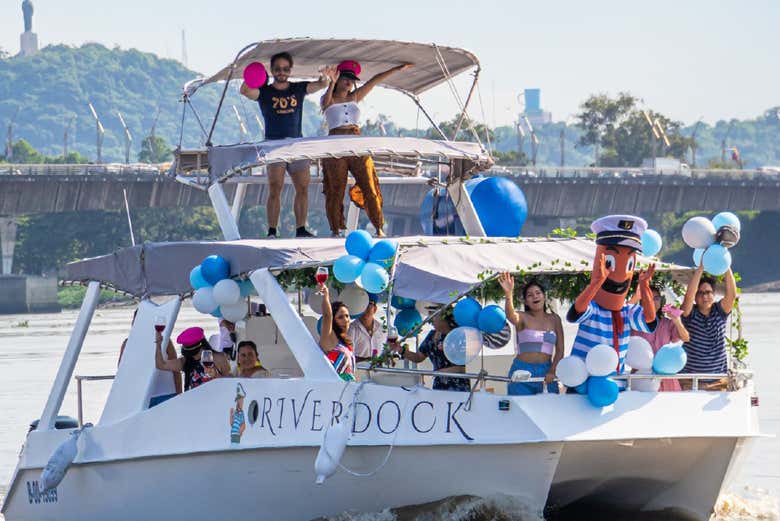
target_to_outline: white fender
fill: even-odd
[[[44,491],[51,490],[58,486],[64,477],[69,467],[76,458],[78,451],[77,442],[79,437],[83,430],[83,428],[73,431],[55,450],[41,473],[40,479],[40,483]],[[84,428],[91,425],[87,424]]]
[[[346,447],[349,436],[349,429],[346,424],[347,422],[342,420],[324,431],[322,443],[315,461],[316,484],[322,484],[326,478],[334,474],[338,467]]]

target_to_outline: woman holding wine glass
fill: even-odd
[[[178,336],[176,341],[181,345],[182,356],[174,360],[164,360],[161,353],[162,331],[156,328],[155,341],[156,345],[155,354],[155,364],[157,369],[184,373],[184,391],[190,390],[218,377],[230,375],[230,366],[226,356],[222,353],[214,352],[205,338],[203,329],[199,327],[191,327],[186,329]]]
[[[327,272],[323,281],[318,273],[317,277],[318,285],[318,291],[322,296],[322,324],[319,345],[333,365],[340,377],[346,381],[354,381],[355,357],[352,342],[348,334],[348,330],[350,322],[350,315],[349,310],[345,304],[338,301],[330,303],[329,290],[325,283],[327,276]]]

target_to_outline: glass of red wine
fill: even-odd
[[[165,329],[166,324],[166,320],[164,316],[156,316],[155,319],[154,323],[154,327],[156,331],[161,332]]]
[[[318,284],[322,284],[324,285],[327,280],[329,276],[329,271],[327,267],[321,267],[323,266],[317,268],[315,275],[315,279]],[[316,294],[322,294],[322,290],[318,290]]]
[[[201,356],[201,362],[204,368],[210,368],[214,366],[213,352],[207,349],[202,351]]]

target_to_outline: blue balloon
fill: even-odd
[[[222,313],[220,308],[219,307],[210,313],[213,317],[218,318],[223,318]]]
[[[402,297],[394,295],[391,300],[391,305],[395,308],[400,310],[407,309],[415,309],[415,300]]]
[[[397,244],[393,241],[387,239],[383,239],[376,242],[371,249],[369,253],[369,261],[380,265],[389,270],[394,260],[397,248]]]
[[[479,317],[482,307],[475,299],[469,297],[461,300],[454,306],[454,317],[457,324],[462,327],[470,327],[479,328]]]
[[[669,344],[661,347],[654,356],[653,363],[653,371],[658,374],[667,375],[671,375],[676,374],[682,370],[685,366],[687,361],[687,355],[683,347],[678,344]]]
[[[694,266],[697,267],[701,264],[702,258],[703,255],[705,250],[702,248],[696,248],[695,250],[694,248],[693,256]]]
[[[354,255],[344,255],[336,260],[333,266],[333,272],[336,279],[343,283],[349,283],[353,282],[359,278],[366,263],[361,258]]]
[[[229,277],[230,271],[230,266],[227,260],[220,256],[216,255],[210,255],[203,260],[201,264],[201,274],[207,283],[214,285],[218,282]]]
[[[420,314],[416,309],[412,308],[413,309],[402,309],[396,316],[393,324],[400,335],[405,336],[417,327],[422,322],[422,318]]]
[[[373,244],[373,240],[370,234],[364,230],[356,230],[349,233],[346,238],[345,245],[346,251],[350,254],[364,260],[368,260],[369,254]]]
[[[588,379],[586,379],[583,383],[575,387],[574,390],[579,394],[586,395],[588,392]]]
[[[189,277],[190,283],[192,288],[196,290],[210,285],[203,277],[201,271],[201,266],[199,265],[193,268],[190,273]]]
[[[478,316],[478,325],[479,329],[488,334],[494,334],[500,332],[503,328],[506,321],[506,315],[504,309],[496,305],[488,305],[481,310]]]
[[[716,230],[720,229],[722,226],[729,225],[733,226],[738,230],[736,231],[741,231],[741,223],[738,217],[734,213],[728,212],[721,212],[715,216],[712,220],[712,222]]]
[[[383,267],[377,264],[369,262],[365,264],[360,277],[360,280],[364,289],[369,293],[380,293],[387,288],[389,281],[389,275]]]
[[[251,295],[255,295],[256,291],[250,279],[238,281],[240,292],[241,297],[247,297]]]
[[[323,318],[321,315],[318,320],[316,325],[316,329],[318,334],[321,335],[322,323]]]
[[[706,272],[716,276],[723,275],[731,267],[731,255],[727,248],[719,244],[711,244],[702,255],[702,263]]]
[[[438,193],[439,197],[434,199],[434,190],[430,190],[426,195],[422,203],[419,216],[422,229],[424,235],[442,236],[446,235],[461,236],[466,234],[458,216],[453,202],[444,188],[440,188]]]
[[[654,230],[648,229],[642,234],[641,239],[643,251],[642,252],[644,256],[653,257],[662,249],[662,237]]]
[[[603,376],[590,376],[587,382],[587,396],[592,405],[596,407],[603,407],[611,405],[617,400],[619,391],[617,383],[609,377]]]
[[[523,192],[517,184],[505,177],[489,177],[477,183],[471,194],[471,199],[487,236],[494,237],[516,237],[520,235],[528,213],[527,202]]]

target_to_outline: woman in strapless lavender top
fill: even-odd
[[[561,318],[556,314],[547,310],[545,289],[539,281],[531,280],[522,289],[524,311],[516,311],[514,307],[514,277],[509,273],[502,273],[499,277],[499,282],[505,294],[505,308],[507,319],[514,325],[517,332],[516,356],[510,369],[509,376],[519,369],[529,371],[533,377],[544,377],[548,392],[558,392],[558,385],[554,381],[556,367],[563,355],[564,337]],[[509,394],[536,394],[543,391],[541,383],[516,382],[508,385]]]

